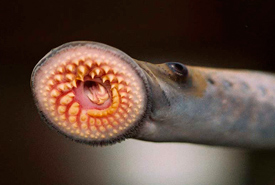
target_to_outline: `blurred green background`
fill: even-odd
[[[32,99],[29,81],[32,69],[39,60],[51,49],[69,41],[86,40],[101,42],[116,47],[136,59],[158,63],[173,61],[178,61],[190,65],[253,69],[275,72],[275,1],[269,0],[232,0],[228,1],[212,0],[193,0],[109,1],[103,0],[75,1],[71,0],[63,1],[0,1],[0,102],[1,125],[0,130],[1,162],[0,169],[0,184],[37,184],[41,185],[54,184],[82,185],[121,184],[125,185],[154,184],[167,184],[171,185],[186,184],[236,185],[243,184],[275,184],[275,152],[269,151],[250,151],[237,149],[186,144],[161,144],[130,140],[108,147],[92,147],[72,142],[48,128],[40,119]]]

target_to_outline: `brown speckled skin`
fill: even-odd
[[[136,139],[159,142],[187,142],[203,144],[226,146],[232,146],[255,149],[275,149],[275,75],[253,71],[217,69],[187,66],[189,73],[187,77],[180,77],[175,74],[168,68],[166,64],[160,64],[156,65],[144,62],[136,61],[144,70],[152,88],[152,107],[150,115],[136,137]]]

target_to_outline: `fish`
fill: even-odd
[[[64,44],[52,50],[40,60],[33,70],[31,77],[31,87],[35,103],[43,120],[52,128],[68,138],[74,141],[95,146],[102,146],[117,143],[129,138],[152,142],[195,143],[216,146],[238,147],[252,149],[275,149],[275,74],[265,72],[245,70],[212,68],[184,65],[184,61],[178,62],[174,61],[160,64],[155,64],[134,59],[118,49],[104,44],[90,41],[76,41]]]

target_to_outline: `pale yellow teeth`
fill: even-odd
[[[60,94],[61,93],[57,90],[55,89],[51,92],[51,96],[54,97],[58,97]]]
[[[56,103],[56,99],[54,98],[52,98],[48,101],[52,104]]]
[[[64,121],[66,120],[66,116],[64,114],[60,116],[60,118],[63,122]]]
[[[77,84],[76,79],[71,82],[71,83],[73,87],[77,87]]]
[[[115,75],[111,74],[106,75],[108,78],[110,82],[113,82],[115,79]]]
[[[98,66],[100,66],[102,62],[102,60],[100,59],[96,59],[95,62]]]
[[[91,117],[89,121],[90,125],[94,125],[95,123],[95,119]]]
[[[117,80],[119,84],[120,83],[123,81],[123,77],[119,76],[117,76]]]
[[[74,94],[74,93],[71,92],[67,94],[67,96],[72,97],[76,96]]]
[[[53,80],[49,80],[48,82],[48,86],[49,85],[51,86],[55,84]]]
[[[91,72],[90,75],[93,80],[96,74],[95,72]]]
[[[80,45],[67,48],[52,56],[41,66],[41,70],[37,70],[36,84],[35,89],[41,109],[45,115],[59,131],[72,138],[81,141],[86,141],[92,143],[103,143],[118,137],[123,138],[135,125],[142,116],[144,109],[143,99],[145,96],[144,85],[137,72],[138,68],[134,69],[128,62],[111,52],[107,52],[98,48],[88,47]]]
[[[58,67],[57,70],[58,72],[63,73],[65,72],[64,68],[62,67]]]
[[[120,95],[122,97],[127,97],[127,93],[125,92],[121,92]]]
[[[88,59],[89,60],[85,61],[85,63],[90,69],[93,65],[93,64],[92,60]]]
[[[72,81],[75,77],[75,75],[73,74],[66,74],[66,76],[65,76],[67,80],[68,80]]]
[[[112,82],[116,80],[116,79],[115,75],[111,74],[108,74],[102,77],[102,79],[103,83],[108,80],[108,81]]]
[[[86,67],[82,65],[78,67],[78,73],[79,73],[83,76],[85,76],[86,75],[88,71],[87,67]]]
[[[70,64],[65,68],[70,72],[74,72],[75,70],[75,66],[71,64]]]
[[[65,84],[68,89],[70,89],[74,86],[70,83],[67,83]]]
[[[118,90],[120,90],[124,88],[124,85],[120,84],[118,84],[118,88],[117,86]]]
[[[122,98],[121,101],[123,103],[128,103],[128,100],[124,98]]]
[[[55,80],[59,82],[63,80],[63,75],[56,75],[54,78]]]
[[[75,123],[76,121],[76,116],[69,116],[69,122],[71,123]]]
[[[107,93],[105,88],[100,84],[98,84],[99,90],[98,94],[106,94]]]
[[[88,118],[86,114],[81,114],[80,117],[80,121],[85,122],[86,122]]]
[[[66,109],[66,106],[59,106],[58,109],[58,113],[61,114],[65,113]]]
[[[107,76],[103,76],[102,79],[103,83],[105,83],[108,79],[108,77]]]
[[[76,78],[76,80],[84,81],[84,76],[82,74],[78,74]]]
[[[76,101],[75,103],[73,103],[69,109],[68,113],[71,115],[77,115],[79,111],[79,105]]]
[[[111,89],[115,88],[119,90],[123,89],[124,87],[124,85],[115,83],[111,85]]]
[[[61,106],[62,105],[66,105],[70,103],[73,99],[74,98],[70,97],[67,93],[67,95],[61,98],[60,101]]]
[[[95,76],[101,76],[102,74],[102,70],[100,68],[96,67],[91,71],[90,75],[93,80]]]
[[[60,84],[57,86],[57,90],[58,89],[64,92],[68,91],[70,89],[67,83],[62,83],[64,84]]]
[[[78,66],[80,62],[78,59],[74,59],[73,62],[75,64]]]
[[[102,68],[106,74],[110,71],[111,68],[107,66],[102,66]]]
[[[95,68],[94,73],[95,71],[96,75],[99,75],[101,71],[99,68]]]
[[[126,89],[126,92],[130,92],[131,90],[130,86],[129,88],[128,86]]]

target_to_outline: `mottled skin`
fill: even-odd
[[[187,76],[181,76],[176,74],[165,64],[154,65],[149,63],[136,61],[145,71],[152,90],[152,107],[150,115],[136,137],[136,139],[158,142],[187,142],[212,145],[232,146],[256,149],[268,149],[275,148],[275,76],[266,73],[241,70],[233,70],[217,69],[186,66],[189,72]]]

